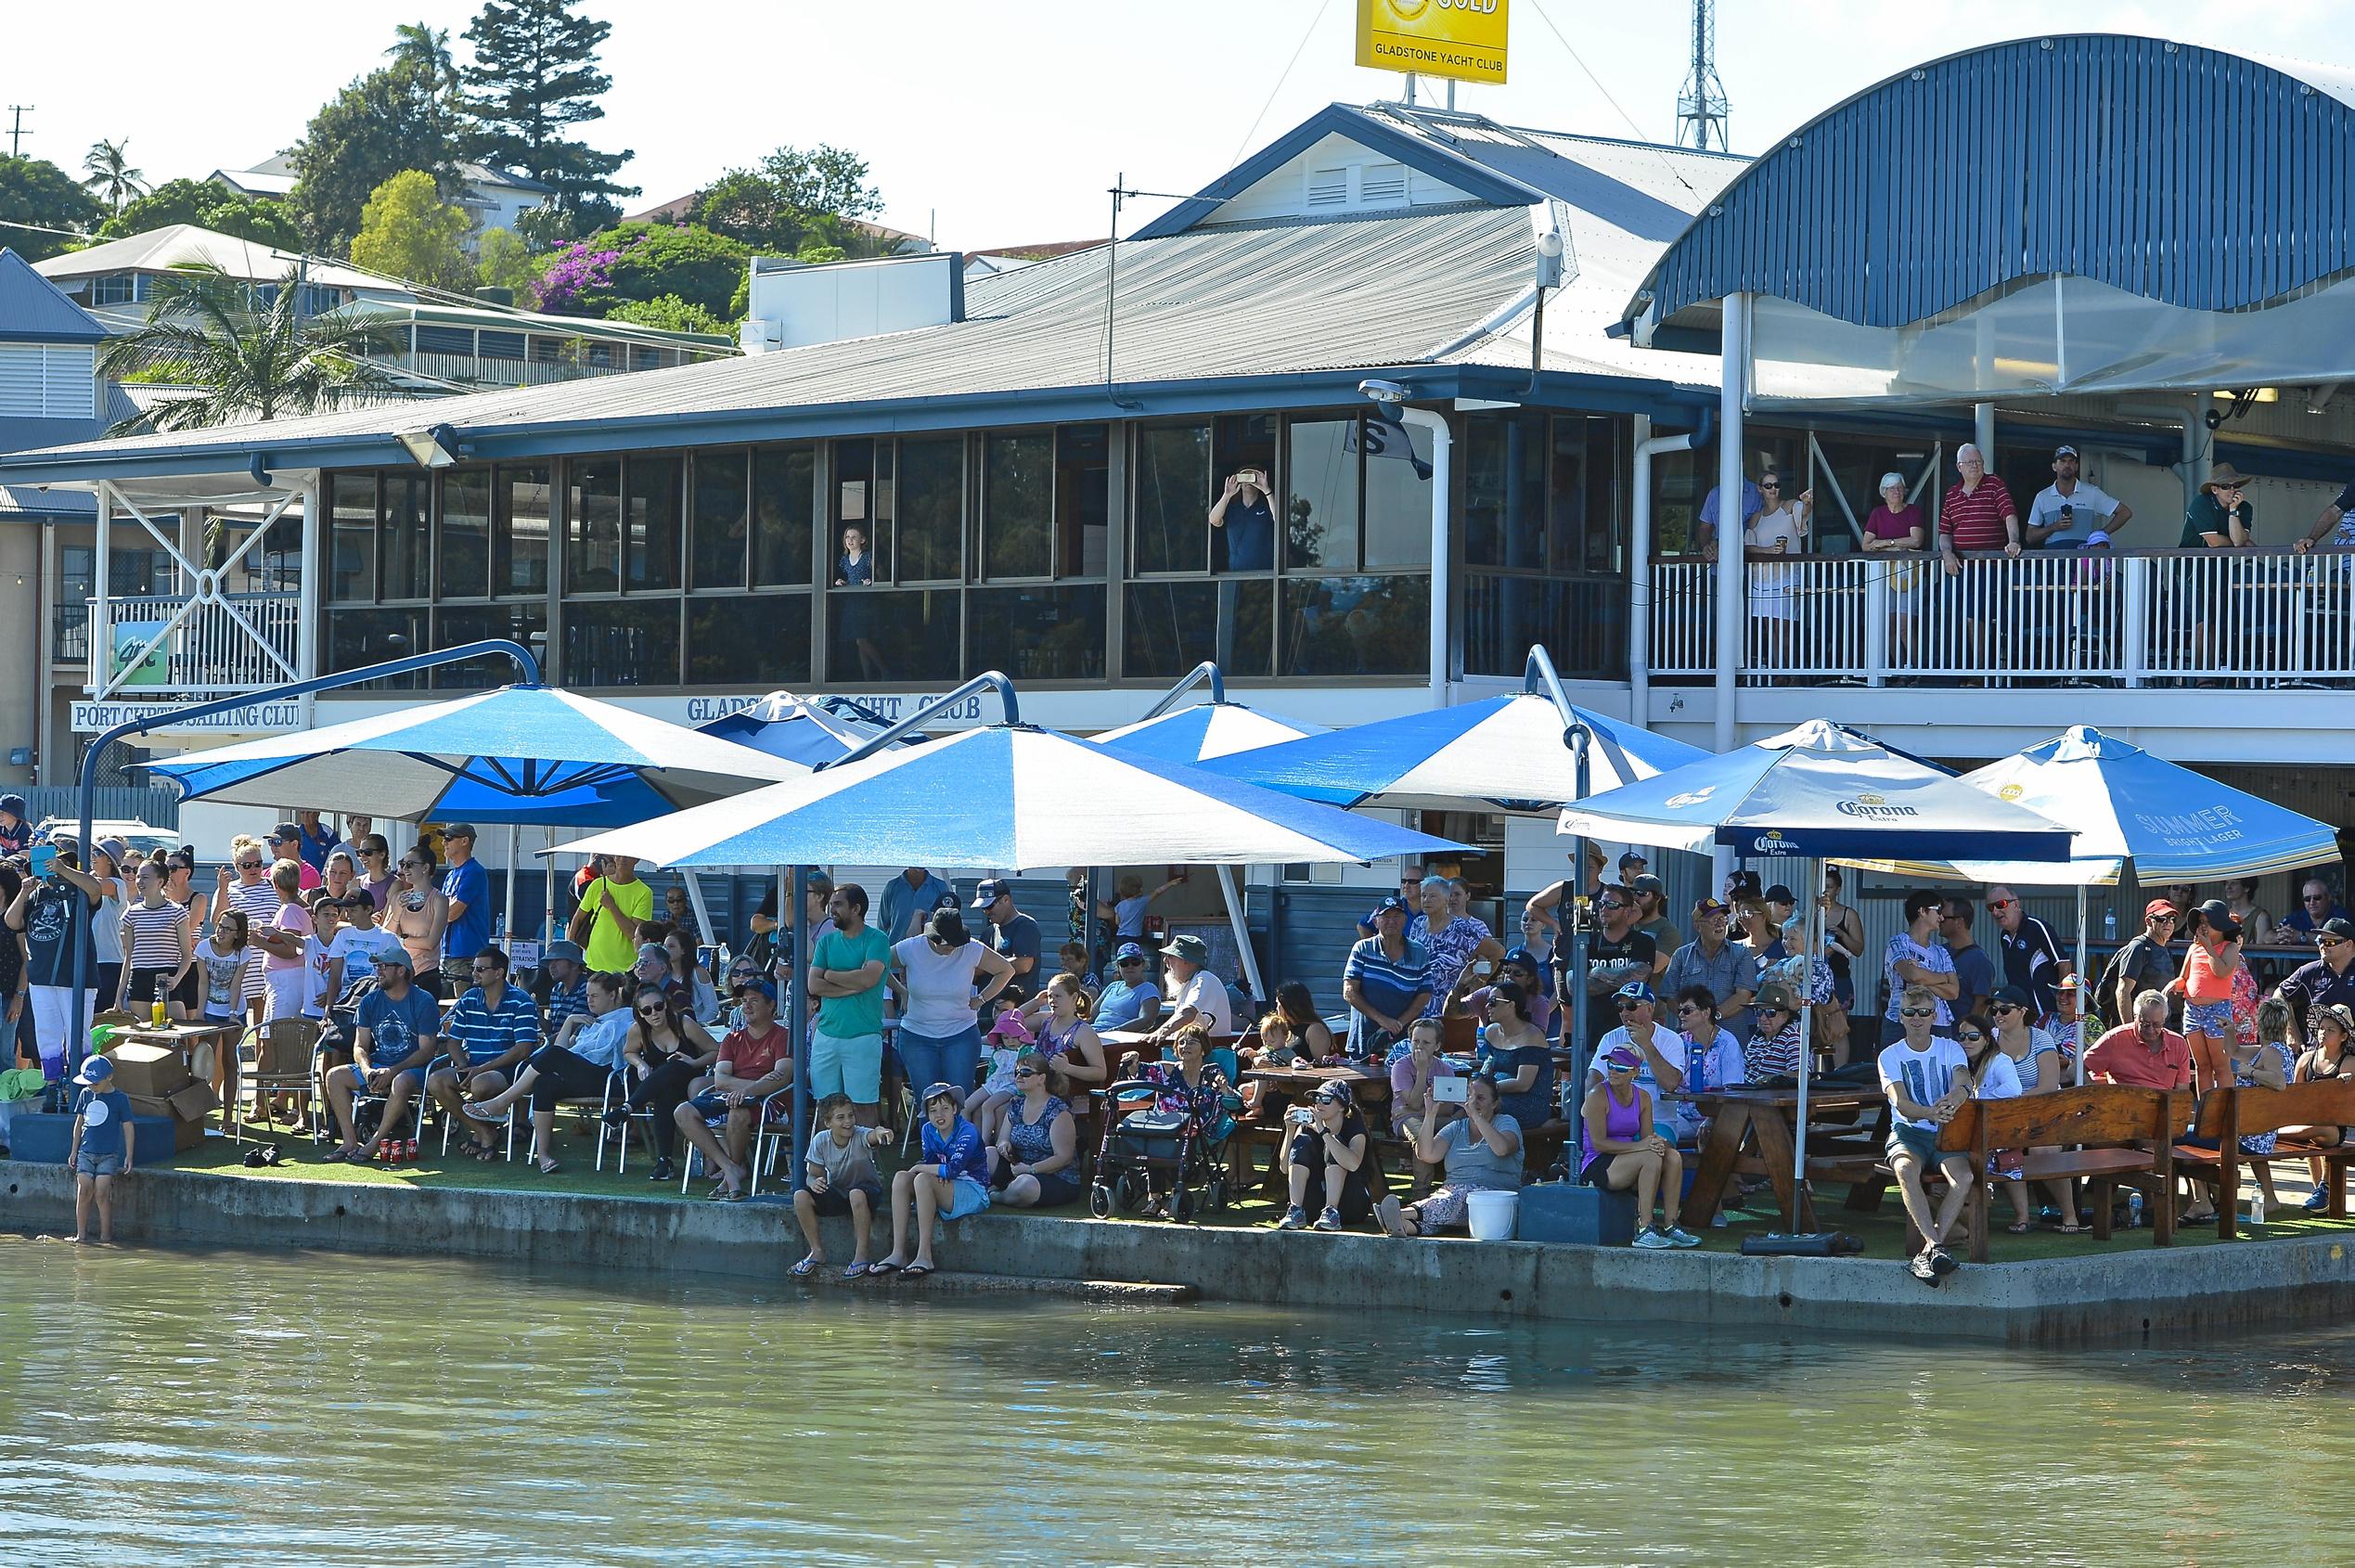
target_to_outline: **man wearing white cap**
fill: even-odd
[[[2079,478],[2080,457],[2074,445],[2063,444],[2054,449],[2052,466],[2056,481],[2035,496],[2026,528],[2026,539],[2030,547],[2084,548],[2095,532],[2115,535],[2132,517],[2130,507]]]

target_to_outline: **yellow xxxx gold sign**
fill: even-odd
[[[1358,0],[1356,63],[1363,67],[1499,84],[1507,80],[1509,0]]]

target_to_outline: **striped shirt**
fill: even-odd
[[[152,907],[140,901],[128,907],[122,919],[128,939],[129,963],[134,970],[176,970],[182,957],[178,936],[187,911],[168,902]]]
[[[546,1009],[546,1023],[548,1035],[552,1039],[569,1019],[587,1012],[586,981],[583,980],[570,988],[551,987]]]
[[[1380,936],[1362,939],[1352,946],[1345,965],[1344,981],[1357,980],[1366,1004],[1377,1011],[1395,1017],[1400,1015],[1414,996],[1432,988],[1429,952],[1420,942],[1405,941],[1401,956],[1394,959],[1383,949]],[[1363,1013],[1351,1010],[1349,1038],[1352,1054],[1360,1056],[1371,1026]]]
[[[281,902],[273,884],[265,878],[249,885],[233,880],[226,897],[226,904],[247,915],[250,931],[274,925]],[[239,995],[249,1002],[263,994],[265,953],[257,945],[250,945]],[[217,906],[214,912],[216,924],[222,911]]]
[[[444,1023],[443,1035],[463,1049],[470,1062],[481,1063],[503,1055],[514,1047],[535,1046],[541,1038],[537,1011],[529,995],[512,984],[505,986],[498,1005],[490,1006],[481,986],[470,989],[452,1009]]]
[[[2010,537],[2004,519],[2016,516],[2017,509],[2003,482],[1991,474],[1986,475],[1975,491],[1966,492],[1959,482],[1945,494],[1937,532],[1958,550],[1995,550],[2003,548]]]

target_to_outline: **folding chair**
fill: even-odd
[[[225,1134],[232,1138],[242,1136],[249,1121],[243,1111],[245,1089],[252,1090],[255,1113],[267,1129],[277,1124],[269,1101],[276,1093],[296,1092],[302,1097],[295,1125],[311,1127],[315,1137],[320,1105],[316,1074],[316,1054],[323,1029],[319,1022],[305,1018],[278,1018],[246,1032],[236,1047],[240,1053],[238,1095],[225,1111]],[[250,1040],[253,1048],[251,1068],[243,1066],[243,1050]]]
[[[609,1134],[616,1139],[616,1174],[626,1174],[626,1151],[631,1124],[644,1121],[649,1143],[652,1143],[653,1112],[642,1106],[617,1124],[607,1119],[626,1105],[630,1091],[625,1069],[618,1069],[609,1077],[600,1109],[595,1168],[601,1173],[606,1141]]]
[[[480,1118],[502,1130],[501,1158],[508,1163],[513,1160],[516,1131],[519,1121],[528,1122],[528,1103],[524,1101],[512,1102],[498,1118]],[[445,1156],[448,1152],[452,1131],[460,1120],[457,1115],[445,1113],[443,1119],[441,1151]],[[433,1073],[451,1064],[449,1056],[444,1055],[434,1058],[426,1070],[429,1082]],[[418,1103],[418,1126],[422,1132],[424,1110],[429,1097],[421,1091],[417,1097]],[[508,1069],[510,1078],[516,1069]]]
[[[777,1144],[784,1143],[790,1152],[792,1147],[791,1111],[791,1088],[788,1087],[765,1097],[757,1108],[753,1142],[746,1163],[752,1174],[747,1194],[757,1194],[765,1164],[773,1171]],[[681,1197],[688,1195],[701,1150],[689,1141],[682,1163]],[[705,1116],[705,1125],[724,1143],[727,1112]],[[780,1125],[771,1120],[780,1101],[786,1106],[786,1122]]]

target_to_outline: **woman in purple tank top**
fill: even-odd
[[[1679,1227],[1675,1211],[1682,1193],[1681,1158],[1675,1145],[1654,1132],[1652,1099],[1634,1078],[1641,1059],[1631,1047],[1615,1047],[1602,1058],[1603,1081],[1589,1090],[1583,1104],[1582,1116],[1589,1156],[1581,1176],[1589,1185],[1611,1190],[1635,1190],[1639,1230],[1631,1244],[1647,1249],[1698,1246],[1699,1239]]]

